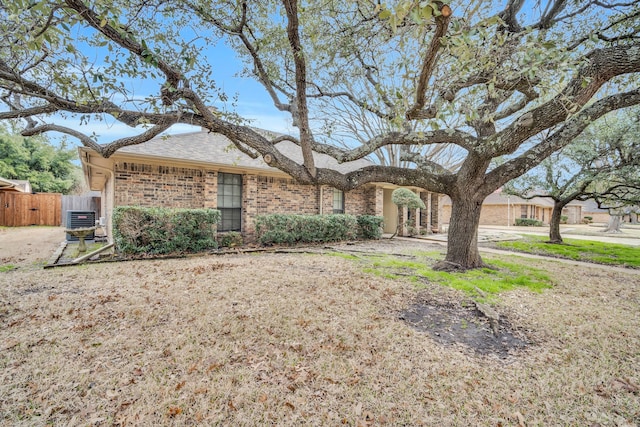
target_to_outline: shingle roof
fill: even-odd
[[[529,200],[513,195],[507,196],[507,194],[503,194],[501,190],[499,190],[489,195],[483,202],[483,205],[503,205],[512,204],[523,205],[521,204],[552,208],[554,204],[550,198],[536,197]],[[451,199],[446,195],[443,199],[443,205],[451,205]],[[568,204],[571,206],[582,205],[582,202],[572,202]]]
[[[24,192],[30,192],[31,187],[28,180],[12,180],[0,177],[0,189],[13,191]]]
[[[158,137],[141,144],[121,148],[118,152],[137,155],[157,159],[193,161],[198,162],[255,169],[261,169],[274,172],[279,170],[269,166],[260,157],[253,159],[237,149],[229,139],[220,134],[207,131],[195,132]],[[353,171],[363,167],[372,165],[372,163],[365,159],[339,164],[330,156],[314,152],[316,167],[333,169],[343,173]],[[274,145],[278,150],[296,162],[302,162],[302,153],[300,147],[289,141],[284,141]]]

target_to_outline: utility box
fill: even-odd
[[[95,215],[96,215],[95,211],[82,211],[68,210],[66,217],[66,228],[70,229],[77,228],[84,228],[95,227],[96,225]],[[66,241],[79,241],[78,237],[75,237],[66,232]],[[86,236],[85,240],[91,240],[95,239],[95,233],[93,232],[87,236]]]

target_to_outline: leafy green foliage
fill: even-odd
[[[605,243],[594,241],[571,239],[565,239],[564,244],[556,244],[546,243],[544,237],[538,236],[527,236],[524,240],[519,241],[500,242],[496,245],[500,248],[508,249],[516,251],[583,261],[604,264],[626,266],[636,268],[640,268],[640,248],[626,245],[618,244]]]
[[[217,248],[216,231],[216,225],[220,218],[220,212],[212,209],[185,209],[151,208],[132,206],[119,206],[114,209],[113,216],[114,239],[118,252],[125,254],[163,254],[199,252]]]
[[[515,225],[518,226],[542,226],[543,224],[542,222],[536,219],[532,218],[516,218],[515,221]]]
[[[392,202],[399,206],[405,206],[411,209],[425,209],[426,207],[424,203],[417,194],[410,190],[406,188],[396,188],[392,193]]]
[[[233,247],[242,246],[243,242],[243,238],[241,232],[232,231],[219,234],[218,237],[219,246],[225,248]]]
[[[358,232],[356,216],[344,214],[318,215],[274,214],[269,215],[257,215],[256,220],[256,235],[260,244],[282,244],[305,243],[339,241],[356,239]]]
[[[360,215],[355,219],[357,219],[358,229],[358,238],[365,239],[379,239],[382,235],[382,229],[384,218],[380,216],[366,215]]]
[[[34,137],[26,138],[19,135],[10,134],[5,128],[0,127],[0,177],[15,180],[29,180],[34,191],[59,193],[68,194],[77,184],[77,172],[79,168],[71,162],[77,159],[77,154],[75,150],[67,147],[63,142],[59,148],[49,144],[44,137]]]

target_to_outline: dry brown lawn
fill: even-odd
[[[640,423],[640,275],[589,268],[581,269],[552,261],[526,260],[556,277],[555,287],[539,294],[521,290],[502,294],[496,307],[532,344],[509,359],[478,355],[464,346],[443,346],[399,320],[398,313],[419,298],[464,299],[463,294],[437,286],[419,291],[411,283],[368,275],[357,262],[322,254],[241,254],[166,260],[107,263],[45,270],[28,265],[0,274],[0,419],[1,425],[258,425],[557,426],[634,426]]]

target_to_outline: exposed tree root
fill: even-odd
[[[463,272],[468,269],[458,263],[451,262],[444,260],[440,261],[433,265],[432,269],[435,271],[456,272]]]

